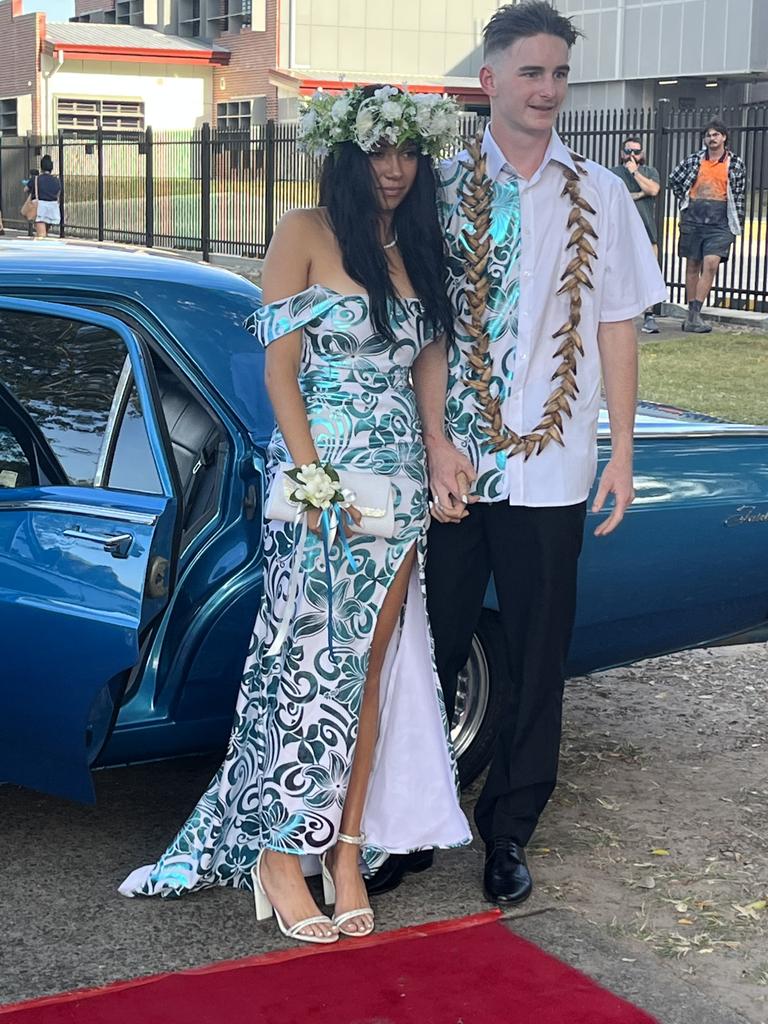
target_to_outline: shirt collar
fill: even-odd
[[[507,160],[494,138],[489,125],[485,129],[482,145],[482,151],[486,157],[486,169],[489,179],[496,181],[504,169],[518,177],[517,171]],[[541,164],[528,181],[532,185],[550,162],[555,161],[576,172],[576,167],[569,151],[557,133],[553,130],[548,146]]]
[[[719,157],[717,163],[722,163],[733,156],[732,152],[726,148],[720,158]],[[699,150],[699,156],[701,160],[708,159],[708,149],[705,145],[703,148]]]

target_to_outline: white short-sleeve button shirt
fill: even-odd
[[[564,421],[564,448],[550,443],[542,453],[528,458],[491,453],[486,437],[481,431],[474,390],[465,385],[472,340],[462,326],[462,320],[469,321],[463,242],[468,225],[459,205],[468,174],[466,153],[441,165],[440,205],[449,249],[449,288],[456,313],[456,340],[449,355],[449,379],[446,412],[446,432],[453,443],[467,454],[479,474],[474,491],[484,500],[527,506],[559,506],[585,501],[595,476],[597,457],[596,438],[601,382],[597,334],[599,323],[628,320],[668,295],[641,220],[622,181],[609,170],[591,161],[582,162],[588,173],[580,179],[580,193],[597,212],[589,217],[598,235],[592,274],[593,290],[583,288],[580,332],[585,349],[577,368],[578,395],[571,405],[573,417]],[[552,335],[569,317],[569,295],[556,296],[562,274],[573,252],[566,253],[567,221],[572,205],[563,193],[563,167],[577,169],[568,150],[554,131],[540,168],[528,179],[522,178],[507,162],[488,128],[482,144],[488,176],[494,183],[491,223],[490,287],[486,319],[494,364],[494,386],[502,396],[503,423],[521,435],[535,428],[553,386],[551,376],[559,361]]]

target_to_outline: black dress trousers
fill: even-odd
[[[475,820],[481,836],[487,843],[498,837],[509,837],[526,846],[556,784],[561,730],[564,665],[572,632],[575,610],[577,564],[582,544],[586,502],[567,506],[530,508],[499,502],[472,504],[469,516],[458,524],[443,524],[433,521],[429,529],[426,571],[428,609],[434,637],[437,666],[450,717],[454,710],[458,675],[468,659],[490,574],[494,574],[509,672],[506,701],[488,776],[475,809]]]

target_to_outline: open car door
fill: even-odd
[[[127,680],[138,659],[141,640],[165,609],[172,585],[177,543],[178,477],[168,451],[164,423],[157,417],[156,390],[151,367],[135,334],[119,320],[81,308],[44,302],[0,298],[0,779],[79,800],[94,799],[89,767],[110,733]]]

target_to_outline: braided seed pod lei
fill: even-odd
[[[586,215],[595,215],[596,211],[580,194],[580,179],[588,173],[583,165],[584,157],[571,153],[578,171],[562,168],[566,180],[562,195],[569,198],[571,205],[567,222],[569,237],[565,251],[575,250],[561,277],[562,284],[556,294],[569,296],[570,307],[568,319],[551,337],[562,340],[552,356],[561,360],[551,378],[556,384],[544,404],[542,417],[532,431],[521,436],[503,424],[500,399],[492,395],[493,362],[490,352],[490,339],[485,323],[490,282],[485,272],[490,254],[490,229],[493,186],[487,175],[485,158],[481,150],[481,138],[477,137],[465,147],[472,164],[472,173],[465,184],[460,207],[474,230],[466,235],[466,275],[469,286],[467,296],[471,318],[462,325],[473,340],[468,360],[471,374],[463,382],[474,390],[478,412],[484,421],[480,429],[489,437],[491,453],[506,451],[511,455],[524,454],[525,461],[533,454],[540,454],[552,440],[563,447],[563,415],[572,418],[571,403],[577,396],[577,354],[583,356],[583,344],[578,329],[581,320],[582,288],[592,289],[592,261],[598,258],[590,239],[598,240],[598,235]]]

